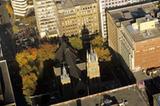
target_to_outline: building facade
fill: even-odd
[[[141,2],[146,1],[144,0],[98,0],[99,4],[100,17],[101,25],[101,30],[102,36],[103,38],[107,38],[107,26],[106,28],[107,24],[107,21],[106,12],[105,12],[107,8],[110,9],[111,8],[123,6],[130,4]]]
[[[122,61],[121,60],[122,64],[128,68],[133,71],[146,70],[146,69],[155,68],[160,66],[159,55],[160,51],[159,46],[160,48],[160,39],[159,32],[160,34],[159,25],[160,25],[159,20],[159,14],[160,12],[158,8],[156,8],[155,3],[157,2],[152,2],[150,3],[146,3],[142,5],[138,5],[126,7],[124,8],[112,10],[107,13],[108,27],[108,40],[109,44],[113,49],[116,52],[120,55],[119,57]]]
[[[0,105],[7,105],[16,106],[14,94],[11,80],[10,75],[9,69],[8,68],[7,61],[4,59],[3,54],[2,48],[0,43]]]
[[[87,75],[89,79],[100,78],[100,70],[99,66],[98,57],[96,53],[96,52],[91,49],[89,53],[87,51]]]
[[[34,0],[35,15],[36,17],[37,25],[39,32],[41,38],[46,37],[54,37],[59,35],[58,20],[57,10],[54,0]]]
[[[33,8],[33,1],[31,0],[11,0],[12,8],[13,6],[14,15],[18,16],[22,16],[22,17],[26,16],[30,13]]]
[[[60,33],[61,35],[65,33],[65,34],[69,36],[72,35],[79,35],[81,34],[81,30],[85,24],[88,29],[89,29],[90,33],[100,32],[99,31],[99,23],[98,10],[98,6],[96,1],[94,0],[79,0],[81,1],[75,0],[64,0],[66,1],[62,1],[58,3],[57,3],[59,19],[60,23]]]

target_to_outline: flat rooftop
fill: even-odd
[[[118,24],[117,23],[121,24],[124,28],[125,26],[125,30],[122,30],[129,34],[130,35],[132,39],[136,42],[143,41],[148,39],[157,38],[155,37],[160,37],[160,24],[158,21],[155,25],[155,28],[151,28],[144,31],[138,30],[133,28],[132,24],[135,23],[141,23],[149,21],[145,18],[149,18],[151,20],[158,19],[158,14],[160,14],[160,9],[156,7],[157,2],[149,2],[151,3],[147,3],[135,5],[123,8],[111,10],[109,10],[110,15],[114,18],[113,19],[118,26]]]
[[[151,77],[147,75],[145,75],[147,74],[141,71],[136,71],[138,72],[133,72],[133,74],[137,82],[143,81],[146,80],[151,79]]]
[[[119,88],[112,90],[96,94],[85,97],[80,98],[76,99],[61,103],[57,104],[54,104],[54,106],[96,106],[96,104],[101,104],[105,102],[103,101],[109,100],[113,101],[111,103],[112,106],[117,106],[117,104],[122,102],[122,100],[126,100],[128,102],[128,106],[147,106],[148,102],[145,101],[144,96],[142,96],[137,87],[134,83],[133,85],[130,85],[125,87]],[[51,106],[53,106],[52,104]]]
[[[63,9],[73,8],[73,7],[82,5],[86,5],[94,3],[96,3],[96,0],[63,0],[62,2],[58,2],[61,4],[57,6],[61,6],[59,8],[61,7]]]
[[[152,39],[158,37],[160,37],[160,24],[159,23],[155,25],[157,26],[153,29],[149,29],[146,31],[135,30],[132,25],[131,22],[128,22],[128,25],[127,25],[122,22],[122,23],[126,29],[126,32],[129,33],[129,34],[135,42],[138,42],[143,41],[148,39]]]

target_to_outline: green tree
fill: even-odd
[[[70,44],[71,42],[72,47],[79,50],[83,48],[82,44],[82,40],[78,37],[73,37],[69,38],[69,40]]]

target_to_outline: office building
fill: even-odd
[[[152,68],[155,68],[160,66],[160,38],[160,25],[159,20],[160,16],[160,12],[159,8],[155,7],[157,2],[150,2],[152,3],[147,3],[138,5],[130,6],[118,9],[111,10],[107,13],[108,29],[108,40],[109,44],[113,49],[116,52],[121,56],[117,56],[119,57],[123,57],[121,58],[123,66],[127,66],[130,70],[135,71],[144,70]]]
[[[110,9],[111,8],[123,6],[131,4],[146,1],[144,0],[98,0],[99,4],[100,17],[101,25],[101,30],[102,36],[103,38],[107,38],[107,26],[106,28],[107,24],[107,18],[105,13],[106,9]]]
[[[58,20],[57,10],[54,0],[34,0],[35,15],[36,17],[37,25],[39,32],[41,38],[46,37],[54,37],[59,35]]]
[[[23,17],[28,15],[33,9],[33,1],[31,0],[11,0],[12,8],[13,6],[14,15]]]
[[[60,24],[60,28],[59,28],[61,33],[60,33],[61,35],[65,33],[65,34],[69,36],[74,35],[79,35],[81,34],[81,30],[85,24],[87,28],[88,28],[90,33],[93,34],[91,33],[99,32],[99,24],[98,9],[98,5],[96,1],[97,0],[64,0],[62,1],[57,3],[59,18]]]

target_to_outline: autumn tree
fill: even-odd
[[[34,95],[34,93],[36,89],[37,84],[37,80],[40,76],[40,75],[43,70],[43,62],[47,60],[51,59],[53,60],[55,56],[55,52],[57,48],[57,45],[43,44],[42,46],[41,44],[39,48],[30,48],[21,52],[16,55],[16,60],[19,64],[19,66],[21,70],[20,71],[20,75],[22,78],[23,89],[23,93],[26,97],[27,98],[29,96]],[[28,98],[27,101],[29,101]]]
[[[101,61],[111,61],[111,55],[110,51],[106,48],[100,47],[95,47],[94,49],[96,52],[98,56],[100,62]]]
[[[91,44],[93,48],[96,52],[98,56],[100,62],[101,61],[111,61],[111,56],[112,56],[109,50],[109,49],[104,46],[104,42],[102,36],[99,35],[95,37],[91,42]]]
[[[103,45],[103,40],[102,36],[99,35],[95,37],[91,42],[92,46],[95,47],[102,47]]]

